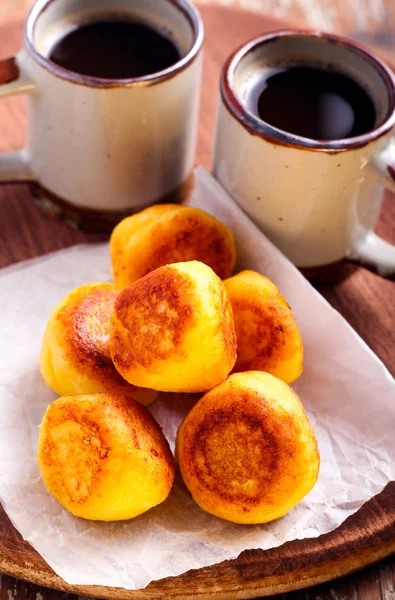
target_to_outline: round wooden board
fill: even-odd
[[[311,540],[291,542],[271,551],[246,551],[237,559],[150,584],[146,589],[134,592],[116,588],[111,588],[68,585],[54,573],[28,543],[24,542],[0,507],[0,571],[16,577],[44,586],[97,598],[141,600],[211,598],[251,598],[289,591],[317,584],[352,572],[387,556],[395,550],[395,483],[391,483],[379,496],[372,500],[334,532]],[[252,14],[232,9],[207,6],[201,8],[206,28],[205,65],[200,129],[197,159],[209,169],[214,127],[220,66],[233,48],[250,38],[270,30],[281,28],[284,24],[269,16]],[[322,289],[323,293],[351,322],[386,363],[394,373],[395,322],[393,311],[393,284],[360,269],[343,287]],[[9,243],[0,239],[0,254],[3,250],[3,264],[55,249],[72,243],[100,239],[69,228],[55,221],[48,221],[31,203],[27,186],[7,186],[0,194],[10,201],[7,209],[0,207],[0,217],[6,220]],[[0,151],[18,145],[22,139],[24,117],[19,98],[1,102]],[[21,41],[21,19],[10,20],[0,30],[0,52],[4,51],[6,39],[8,49],[16,50]],[[395,211],[387,204],[386,209],[386,222],[381,224],[381,232],[390,237],[395,221]],[[37,240],[30,237],[30,231],[35,231]],[[8,118],[4,118],[4,111],[8,111]]]

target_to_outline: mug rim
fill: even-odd
[[[310,150],[315,150],[332,153],[359,148],[364,146],[389,132],[395,124],[395,79],[389,67],[378,57],[365,46],[345,37],[316,30],[291,29],[270,32],[262,36],[253,39],[236,49],[227,59],[222,69],[220,83],[220,91],[223,103],[232,115],[249,133],[260,137],[276,144]],[[389,99],[389,109],[383,121],[376,127],[361,135],[333,140],[317,140],[290,133],[274,126],[256,116],[242,105],[233,86],[233,80],[236,69],[246,55],[269,42],[284,37],[306,38],[306,37],[326,40],[356,54],[369,62],[380,74],[386,86]]]
[[[39,64],[52,74],[70,82],[86,86],[102,88],[123,87],[138,87],[154,85],[172,78],[187,68],[195,59],[202,48],[204,37],[204,28],[202,19],[197,8],[187,0],[165,0],[180,10],[191,26],[193,37],[192,46],[185,56],[169,67],[160,71],[143,76],[121,79],[96,77],[74,72],[58,65],[42,54],[36,49],[34,41],[34,31],[37,20],[52,2],[57,0],[38,0],[31,9],[28,15],[25,26],[25,45],[27,50]]]

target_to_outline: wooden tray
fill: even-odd
[[[133,592],[112,588],[68,585],[54,573],[28,543],[24,542],[0,507],[0,570],[10,575],[41,585],[79,594],[115,599],[150,600],[165,598],[189,599],[222,598],[249,598],[284,592],[320,583],[350,573],[395,552],[395,481],[335,531],[316,539],[288,543],[274,550],[244,552],[238,559],[150,584],[145,590]],[[393,307],[395,285],[363,269],[349,265],[346,269],[349,278],[336,286],[319,287],[320,291],[344,316],[394,373],[395,369],[395,317]],[[0,186],[0,266],[41,254],[79,242],[96,241],[105,237],[79,231],[42,213],[32,202],[28,185]],[[197,159],[209,169],[215,117],[220,66],[233,48],[250,38],[269,30],[281,28],[284,24],[267,15],[255,15],[237,10],[206,6],[201,9],[206,28],[205,66],[200,131]],[[4,99],[0,104],[0,151],[8,151],[22,145],[24,125],[23,104],[20,98]],[[21,43],[22,19],[17,17],[0,24],[0,55],[9,54],[17,50]],[[395,204],[389,196],[384,202],[383,217],[378,227],[379,234],[395,243]]]

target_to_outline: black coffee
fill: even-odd
[[[142,22],[109,20],[83,24],[63,37],[52,49],[49,58],[61,67],[80,74],[109,79],[125,79],[149,75],[163,70],[175,64],[181,57],[178,49],[171,41],[159,32]]]
[[[254,95],[256,107],[251,107],[261,119],[282,130],[305,137],[317,140],[333,140],[361,135],[374,128],[376,119],[375,108],[372,100],[364,89],[353,80],[343,74],[318,68],[299,66],[293,66],[286,68],[272,69],[260,83],[259,88]]]

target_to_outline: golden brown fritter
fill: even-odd
[[[317,480],[319,468],[319,453],[314,433],[299,399],[288,385],[267,373],[251,371],[232,375],[224,382],[206,394],[190,411],[178,431],[176,445],[176,458],[179,463],[183,479],[197,504],[206,511],[219,517],[237,523],[265,523],[283,516],[311,490]]]
[[[268,372],[289,384],[296,380],[303,372],[303,344],[299,330],[289,306],[274,284],[267,278],[255,272],[246,270],[224,282],[232,306],[237,338],[237,359],[234,371],[238,372],[252,370],[260,370]]]
[[[162,391],[183,392],[194,392],[207,391],[225,379],[233,367],[236,359],[236,340],[231,307],[222,282],[208,266],[195,261],[162,267],[150,273],[123,290],[116,301],[110,337],[110,348],[113,361],[120,374],[132,384]]]
[[[103,393],[90,395],[79,395],[59,398],[48,407],[40,427],[38,447],[38,460],[43,479],[47,488],[63,507],[73,514],[87,519],[109,521],[133,518],[165,500],[171,489],[174,477],[174,461],[168,445],[158,425],[147,409],[138,402],[124,396]]]
[[[126,287],[141,277],[158,268],[167,264],[197,260],[211,267],[218,276],[223,279],[230,276],[234,268],[236,253],[233,235],[230,229],[210,215],[199,209],[171,204],[152,206],[135,215],[125,218],[113,231],[110,242],[110,249],[113,268],[114,281],[121,287]]]

